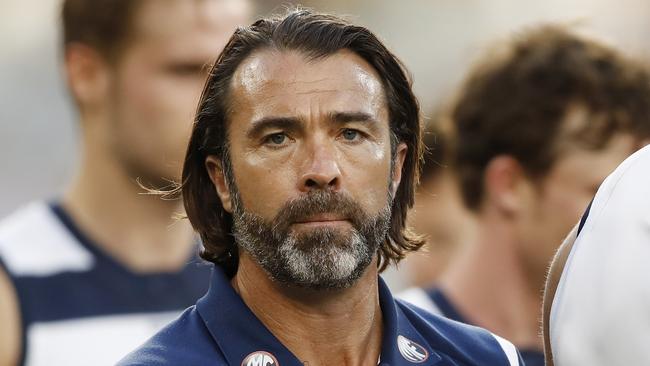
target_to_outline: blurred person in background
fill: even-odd
[[[248,22],[249,2],[242,0],[212,0],[196,1],[174,0],[66,0],[62,7],[64,65],[70,92],[78,110],[83,147],[81,165],[63,197],[50,203],[35,201],[0,222],[0,365],[111,365],[205,293],[209,280],[209,267],[198,264],[197,241],[189,224],[174,221],[173,214],[183,212],[180,201],[163,201],[157,196],[143,195],[137,180],[148,186],[160,187],[178,179],[195,109],[209,68],[237,25]]]
[[[645,69],[610,49],[593,41],[576,36],[558,27],[545,26],[522,34],[499,54],[492,55],[470,75],[451,114],[458,140],[454,155],[455,167],[458,171],[464,203],[477,216],[476,240],[458,253],[435,287],[420,291],[420,297],[409,291],[404,296],[425,308],[463,322],[478,325],[512,341],[521,351],[527,365],[544,365],[542,340],[539,334],[541,301],[547,267],[556,249],[584,211],[603,179],[622,161],[641,146],[641,140],[650,136],[648,91],[650,86]]]
[[[463,243],[471,242],[474,234],[474,223],[471,214],[463,204],[456,178],[449,164],[449,157],[453,142],[451,134],[449,120],[441,117],[433,119],[425,129],[423,136],[423,141],[425,148],[422,171],[419,185],[416,192],[416,198],[414,207],[409,216],[409,224],[413,227],[414,231],[425,236],[426,243],[422,250],[412,254],[401,263],[400,272],[407,277],[406,281],[410,286],[423,287],[432,286],[444,270],[454,254]]]

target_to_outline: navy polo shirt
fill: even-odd
[[[261,322],[246,305],[230,284],[230,279],[217,266],[213,271],[211,285],[208,293],[179,317],[153,337],[145,344],[122,360],[118,366],[153,366],[172,365],[195,366],[213,365],[252,366],[303,366],[302,362],[287,349]],[[379,366],[446,365],[463,365],[516,366],[524,364],[513,345],[483,329],[443,318],[401,301],[394,299],[385,283],[379,277],[379,296],[383,317],[384,332]]]

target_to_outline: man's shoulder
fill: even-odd
[[[44,202],[33,202],[24,206],[0,221],[0,258],[12,276],[45,276],[66,270],[83,271],[92,267],[94,260],[92,253],[85,249],[55,214],[51,206]]]
[[[511,366],[520,365],[520,357],[514,345],[508,341],[484,329],[452,320],[426,310],[402,300],[395,300],[399,307],[412,325],[429,344],[432,348],[440,351],[454,358],[463,360],[468,364],[480,365],[485,364]]]
[[[143,345],[129,354],[119,362],[117,366],[170,366],[174,365],[195,366],[200,366],[208,364],[217,366],[227,365],[216,343],[215,343],[198,312],[196,306],[192,306],[172,322],[153,336]]]

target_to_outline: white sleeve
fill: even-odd
[[[551,345],[556,366],[641,365],[650,365],[650,147],[646,147],[633,155],[625,161],[608,177],[599,190],[592,204],[590,212],[569,256],[556,292],[550,316],[550,331]]]

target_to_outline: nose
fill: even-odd
[[[300,190],[304,192],[308,192],[314,190],[328,190],[339,191],[341,183],[341,174],[340,167],[332,147],[329,147],[325,144],[321,144],[312,148],[310,153],[306,154],[305,169],[299,180]]]

